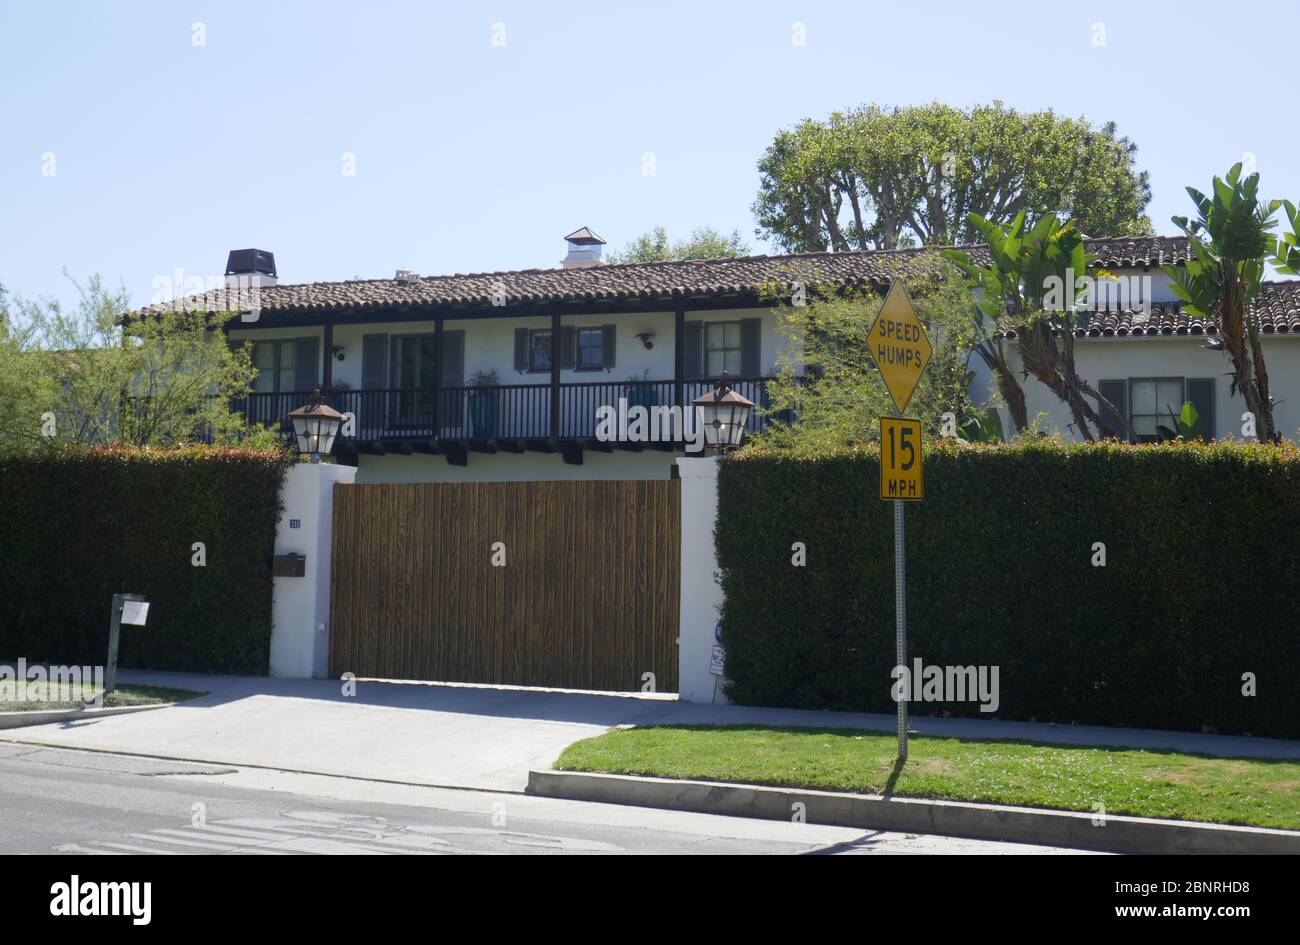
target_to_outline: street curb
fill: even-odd
[[[4,730],[71,720],[84,720],[170,707],[177,703],[171,702],[145,705],[39,711],[0,712],[0,730]]]
[[[762,786],[578,772],[532,770],[526,793],[538,796],[744,817],[791,821],[795,803],[803,804],[806,823],[1044,845],[1121,853],[1170,854],[1300,854],[1300,832],[1284,830],[1108,815],[1103,826],[1092,826],[1093,813],[854,794]]]

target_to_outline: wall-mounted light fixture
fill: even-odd
[[[647,350],[653,349],[653,339],[655,335],[655,331],[642,331],[635,335],[643,344]]]
[[[341,362],[345,360],[345,348],[340,345],[334,345],[332,348],[332,352],[337,361]]]

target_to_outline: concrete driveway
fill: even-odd
[[[338,681],[122,671],[121,681],[205,691],[208,695],[168,708],[128,715],[19,728],[0,733],[0,740],[176,759],[437,786],[522,792],[530,768],[549,767],[567,745],[615,726],[681,723],[792,725],[866,728],[892,732],[893,716],[681,703],[672,695],[616,694],[420,683],[358,682],[355,696],[345,697]],[[918,717],[912,727],[925,734],[983,738],[1014,738],[1064,744],[1160,748],[1239,757],[1300,757],[1300,742],[1130,729]]]

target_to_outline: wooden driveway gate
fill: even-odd
[[[643,690],[645,673],[653,673],[655,691],[676,692],[680,578],[680,482],[672,481],[569,481],[339,485],[334,488],[333,546],[329,669],[332,675],[506,684],[623,691]]]

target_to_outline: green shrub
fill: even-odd
[[[147,628],[123,627],[118,665],[142,668],[231,673],[267,673],[271,624],[271,561],[279,504],[279,489],[290,459],[281,453],[193,446],[172,450],[122,448],[58,451],[0,458],[0,658],[97,665],[105,662],[112,593],[125,591],[143,593],[151,601]],[[192,565],[194,542],[205,543],[206,567]]]
[[[926,500],[907,507],[909,656],[927,664],[1000,666],[1000,718],[1300,737],[1300,577],[1296,562],[1300,520],[1300,453],[1292,446],[1185,443],[1135,447],[1110,443],[1076,446],[1042,442],[1011,446],[926,444]],[[863,449],[802,457],[749,449],[721,464],[717,544],[724,591],[723,628],[730,698],[748,704],[893,713],[890,672],[894,664],[893,520],[891,504],[878,499],[878,451]],[[912,703],[912,712],[980,716],[977,703]],[[806,543],[807,567],[791,566],[791,545]],[[1106,567],[1092,566],[1094,542],[1105,543]],[[1257,696],[1242,696],[1242,676],[1256,675]]]

